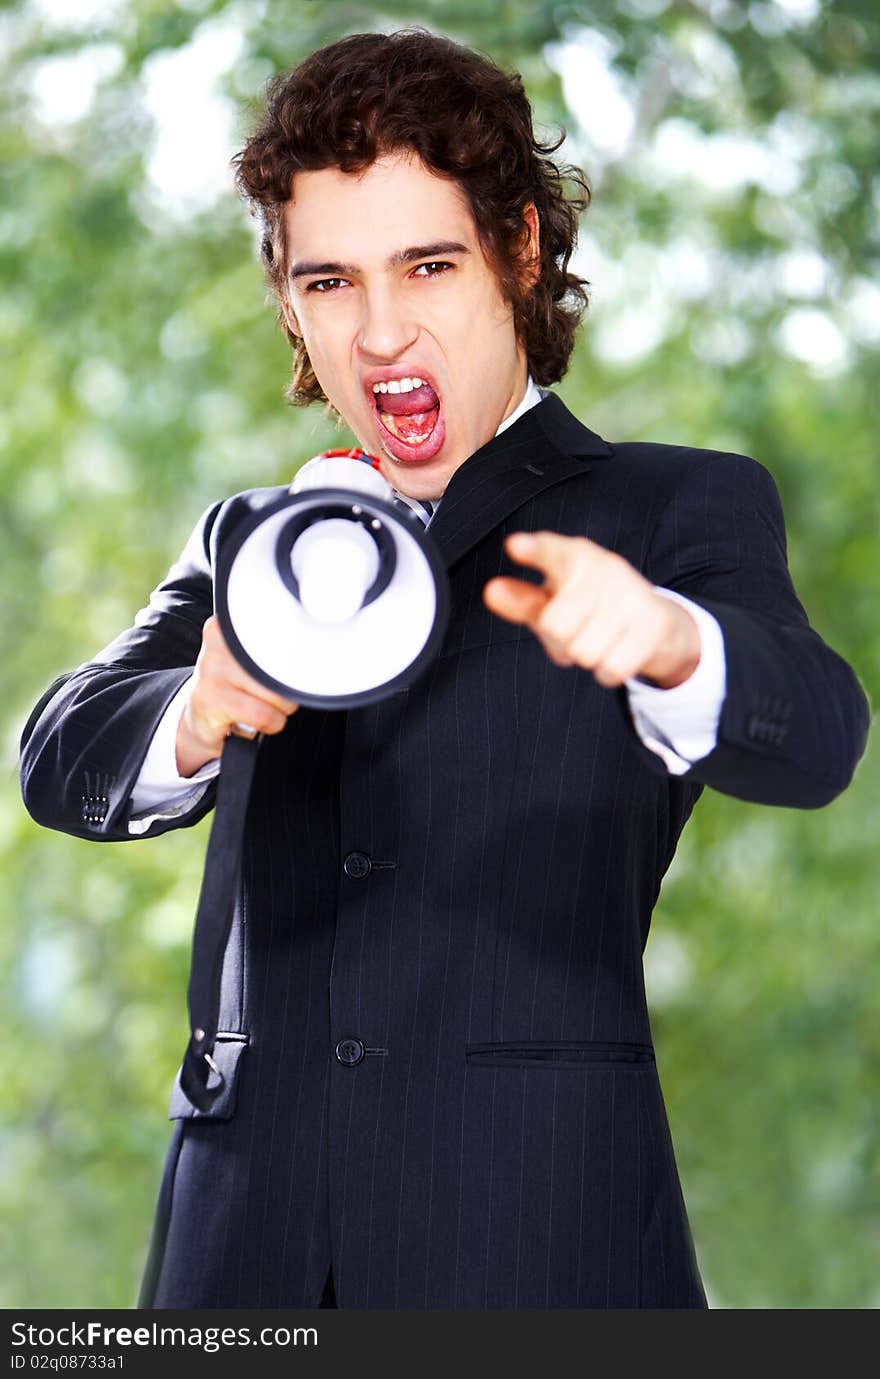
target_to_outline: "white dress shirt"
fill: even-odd
[[[701,637],[700,660],[689,678],[676,687],[665,689],[644,683],[634,677],[624,681],[634,725],[642,742],[662,759],[671,774],[682,774],[716,746],[718,721],[726,691],[726,667],[722,632],[716,619],[702,607],[673,591],[654,585],[658,593],[683,605],[695,620]],[[209,761],[190,778],[180,777],[176,763],[176,734],[189,686],[187,679],[170,702],[154,734],[132,792],[132,815],[128,830],[133,834],[145,833],[155,819],[182,816],[197,804],[210,780],[220,771],[220,758]],[[509,427],[527,410],[544,399],[530,376],[525,394],[515,410],[499,425],[496,436]],[[404,495],[397,495],[409,506],[417,506]]]

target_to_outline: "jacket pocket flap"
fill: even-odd
[[[243,1034],[218,1032],[212,1056],[224,1079],[224,1084],[209,1110],[204,1112],[194,1107],[181,1088],[179,1069],[171,1094],[168,1119],[172,1120],[190,1118],[230,1119],[235,1113],[241,1056],[248,1045],[248,1036]]]
[[[617,1041],[613,1042],[593,1041],[526,1041],[499,1043],[472,1044],[465,1047],[466,1062],[470,1065],[491,1067],[512,1066],[577,1067],[592,1063],[634,1065],[654,1064],[654,1050],[650,1044]]]

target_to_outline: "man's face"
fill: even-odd
[[[418,498],[440,497],[455,469],[489,439],[522,398],[527,380],[526,357],[515,335],[512,311],[483,252],[470,209],[456,183],[432,174],[416,156],[400,154],[382,157],[361,174],[344,174],[337,168],[297,173],[285,211],[289,270],[285,312],[291,328],[303,337],[313,369],[325,393],[366,450],[380,458],[383,472],[396,489]]]

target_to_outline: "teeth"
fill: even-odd
[[[409,392],[424,385],[424,380],[418,377],[405,377],[401,379],[375,383],[372,389],[374,393],[389,393],[396,394]]]

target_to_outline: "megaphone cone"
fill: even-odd
[[[288,492],[246,518],[220,548],[215,589],[216,612],[227,644],[242,666],[260,683],[293,701],[310,707],[347,708],[375,701],[408,686],[425,668],[442,643],[448,616],[448,578],[436,547],[414,512],[394,500],[393,491],[368,455],[351,451],[348,456],[318,456],[302,469]]]

